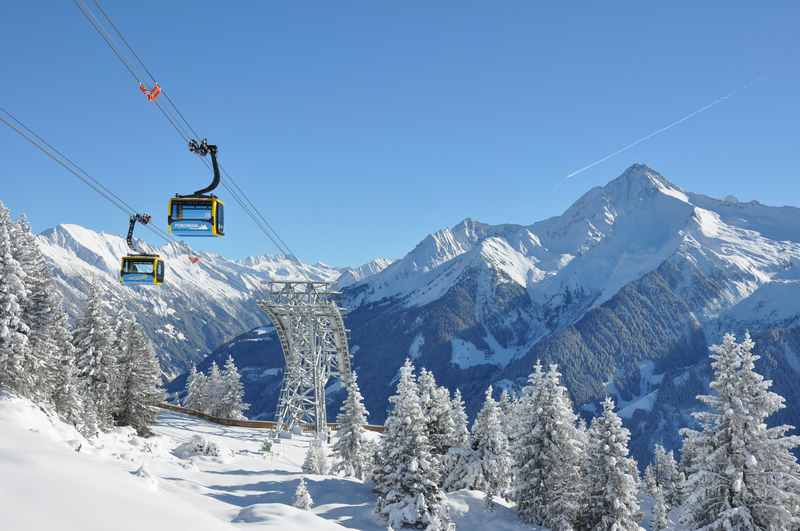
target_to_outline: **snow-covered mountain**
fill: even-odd
[[[606,394],[615,396],[634,432],[633,452],[642,457],[656,440],[675,447],[678,426],[686,424],[688,410],[697,406],[694,396],[707,384],[707,346],[727,330],[751,330],[764,357],[761,369],[776,380],[777,389],[791,404],[781,419],[800,423],[800,303],[800,209],[716,199],[684,191],[645,165],[635,165],[605,186],[588,191],[562,215],[528,225],[488,225],[469,219],[428,236],[408,254],[377,273],[346,286],[343,291],[355,365],[373,421],[382,421],[395,372],[408,355],[452,389],[460,387],[473,413],[486,386],[519,388],[535,359],[559,363],[572,396],[587,415]],[[248,378],[252,415],[271,416],[280,383],[280,349],[267,328],[247,334],[219,348],[207,361],[235,354]]]
[[[267,278],[300,278],[301,271],[312,278],[339,282],[361,387],[374,422],[382,421],[396,371],[408,355],[434,372],[441,383],[461,388],[471,412],[475,411],[486,386],[519,388],[535,359],[559,363],[571,393],[582,411],[591,415],[602,397],[613,394],[633,431],[633,453],[642,458],[655,440],[674,447],[679,426],[688,422],[688,410],[697,406],[694,396],[707,385],[707,346],[728,330],[752,332],[762,356],[761,367],[790,405],[777,420],[800,423],[800,208],[774,207],[728,198],[720,200],[680,189],[654,170],[637,164],[606,185],[590,190],[561,215],[528,225],[490,225],[469,219],[428,236],[402,258],[392,263],[381,258],[357,268],[338,269],[322,264],[307,265],[286,257],[253,257],[236,262],[210,253],[195,253],[183,243],[158,249],[169,260],[168,283],[157,289],[123,287],[115,280],[119,257],[127,251],[123,238],[65,224],[40,235],[40,245],[54,266],[72,316],[78,312],[92,278],[105,284],[125,305],[136,312],[157,347],[166,374],[173,375],[210,353],[200,367],[233,354],[245,378],[252,416],[271,417],[281,385],[282,354],[266,318],[254,303]],[[334,415],[339,394],[333,385],[329,390]],[[183,386],[179,377],[171,389]]]
[[[61,225],[42,233],[38,238],[39,246],[51,263],[71,317],[80,315],[91,282],[99,282],[117,299],[135,314],[155,345],[166,376],[173,377],[204,357],[213,347],[269,321],[256,304],[267,280],[308,278],[333,282],[344,275],[349,283],[353,269],[345,268],[339,269],[322,264],[306,265],[293,258],[278,256],[261,256],[234,261],[213,253],[195,252],[185,243],[170,244],[156,249],[141,243],[143,250],[158,253],[167,260],[166,283],[158,287],[129,287],[121,285],[118,280],[120,257],[128,253],[127,243],[121,236],[95,232],[77,225]],[[362,272],[362,277],[385,266],[387,261],[380,259],[355,269]]]

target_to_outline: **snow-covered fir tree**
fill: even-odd
[[[465,408],[465,404],[460,389],[456,389],[450,406],[454,428],[451,447],[466,447],[469,443],[469,438],[468,419]]]
[[[481,490],[487,493],[486,502],[492,508],[494,496],[506,494],[511,478],[511,460],[507,437],[503,428],[503,416],[498,404],[492,397],[492,386],[487,389],[484,405],[476,417],[471,433],[465,446],[451,448],[446,457],[445,479],[443,483],[446,492],[463,489]]]
[[[455,438],[455,426],[452,415],[449,391],[445,388],[438,386],[433,373],[423,368],[420,372],[418,380],[418,386],[420,398],[420,403],[426,423],[429,441],[432,453],[440,459],[444,456],[452,445]]]
[[[5,387],[27,396],[35,386],[34,375],[25,373],[30,353],[30,346],[28,336],[30,329],[24,318],[24,306],[27,301],[26,275],[13,253],[14,229],[9,210],[0,201],[0,387]]]
[[[400,371],[396,394],[390,398],[390,410],[385,423],[385,429],[379,453],[381,457],[372,479],[379,497],[376,512],[384,516],[391,527],[398,529],[405,526],[414,527],[423,527],[431,531],[445,528],[446,519],[443,496],[438,487],[440,473],[438,461],[432,454],[413,366],[408,358]]]
[[[509,418],[513,412],[514,402],[510,394],[507,389],[503,389],[497,402],[503,415]]]
[[[216,361],[213,361],[208,373],[206,383],[206,406],[204,412],[211,415],[220,417],[224,415],[225,411],[225,406],[222,402],[222,398],[224,390],[222,377],[222,373]]]
[[[305,482],[305,478],[301,478],[300,482],[295,492],[294,506],[301,509],[308,510],[312,507],[313,500],[308,490]]]
[[[678,465],[672,451],[666,451],[662,445],[656,444],[654,452],[654,461],[645,468],[645,482],[648,492],[651,496],[655,496],[656,488],[661,490],[669,507],[674,507],[681,504],[681,491],[680,484],[682,480]]]
[[[232,419],[240,419],[245,418],[243,414],[250,406],[244,402],[244,385],[242,384],[240,374],[231,355],[229,355],[225,363],[222,373],[222,379],[219,416]]]
[[[370,453],[371,448],[366,444],[365,429],[367,422],[368,412],[365,408],[357,381],[357,376],[354,371],[346,386],[347,396],[342,404],[337,419],[336,441],[333,448],[335,463],[331,473],[354,477],[360,480],[364,479],[371,458]]]
[[[190,409],[221,418],[241,419],[245,418],[243,414],[250,406],[244,402],[244,386],[241,381],[241,377],[233,359],[230,355],[225,363],[222,371],[214,360],[207,375],[197,371],[196,367],[192,367],[186,381],[185,388],[184,406]]]
[[[578,431],[576,417],[566,390],[560,383],[560,374],[554,364],[545,375],[537,361],[528,388],[523,395],[521,407],[517,408],[517,450],[514,456],[515,479],[514,496],[520,516],[524,521],[557,530],[574,528],[580,511],[580,490],[582,483],[581,465],[583,453],[582,438]]]
[[[648,494],[654,496],[659,487],[655,477],[655,468],[652,463],[646,466],[643,476],[644,485]]]
[[[487,503],[491,508],[494,504],[493,499],[496,496],[505,496],[508,490],[511,470],[511,460],[507,437],[503,428],[503,414],[498,403],[492,398],[492,389],[490,385],[486,392],[484,403],[474,422],[472,433],[472,444],[473,458],[480,463],[481,479],[477,488],[486,492]]]
[[[664,494],[660,487],[656,486],[653,496],[653,510],[651,526],[651,531],[660,531],[665,529],[669,526],[668,515],[668,509]]]
[[[545,374],[541,363],[538,359],[534,364],[532,372],[528,377],[527,385],[522,389],[519,399],[513,402],[510,416],[507,420],[507,434],[512,447],[512,456],[517,461],[524,458],[516,458],[516,452],[526,452],[519,444],[519,440],[522,435],[529,430],[537,414],[538,402],[538,394],[542,391]]]
[[[588,436],[587,461],[585,484],[587,488],[587,512],[582,519],[582,525],[590,529],[604,530],[639,531],[639,503],[637,495],[639,488],[639,477],[635,461],[629,457],[628,445],[630,437],[629,431],[624,427],[620,418],[614,411],[614,403],[609,397],[603,402],[603,412],[592,421]]]
[[[444,492],[450,492],[463,489],[477,490],[483,487],[484,481],[481,459],[479,455],[469,445],[465,447],[455,447],[450,449],[444,461],[444,479],[442,482]]]
[[[722,343],[711,348],[714,377],[711,383],[712,394],[698,397],[709,409],[695,414],[702,427],[700,432],[685,432],[690,439],[693,450],[692,465],[687,483],[689,495],[684,505],[683,523],[695,529],[714,530],[800,529],[800,467],[790,450],[800,446],[800,437],[785,435],[793,427],[787,426],[767,427],[767,418],[784,407],[784,398],[768,389],[773,385],[754,370],[757,357],[753,352],[754,344],[748,334],[740,344],[733,335],[727,333]]]
[[[472,452],[470,435],[467,424],[468,419],[460,389],[457,389],[451,401],[451,409],[454,428],[451,446],[442,461],[442,487],[447,492],[473,487],[478,480],[480,472],[478,465],[471,458]]]
[[[59,415],[69,423],[81,430],[83,421],[82,416],[83,405],[81,399],[75,351],[72,341],[72,337],[68,327],[68,317],[63,308],[63,304],[60,294],[56,293],[57,301],[53,310],[54,318],[52,329],[52,338],[56,346],[55,360],[53,365],[55,369],[51,399],[54,406]]]
[[[149,426],[155,422],[157,415],[154,406],[163,400],[164,394],[161,385],[161,373],[159,364],[141,328],[135,321],[131,320],[123,333],[126,343],[126,348],[120,359],[119,367],[120,389],[121,394],[119,402],[120,406],[116,416],[117,424],[131,426],[141,435],[146,435],[150,434]]]
[[[106,301],[106,306],[113,309],[110,320],[110,325],[113,331],[113,340],[110,351],[113,353],[114,361],[114,369],[111,380],[109,391],[112,404],[112,410],[116,413],[121,409],[122,405],[121,401],[123,396],[124,375],[121,373],[122,369],[121,364],[128,346],[128,336],[130,324],[134,319],[133,314],[124,307],[113,293],[107,293],[112,298]]]
[[[503,389],[499,399],[497,402],[503,416],[502,426],[510,445],[512,445],[514,436],[513,427],[513,417],[515,406],[515,402],[511,395],[507,389]]]
[[[323,475],[327,474],[329,470],[327,445],[321,437],[316,437],[311,443],[306,453],[304,461],[302,465],[302,472],[309,474],[314,474]]]
[[[186,381],[184,404],[186,408],[201,412],[205,412],[208,408],[208,393],[207,378],[205,374],[197,371],[196,366],[192,366]]]
[[[20,382],[19,389],[23,394],[39,402],[49,402],[53,393],[57,369],[56,362],[58,356],[54,327],[58,318],[57,307],[61,299],[53,284],[51,274],[27,221],[23,215],[10,229],[13,237],[12,253],[25,273],[24,280],[26,291],[26,297],[23,303],[23,320],[29,327],[29,350],[22,363],[24,379]]]
[[[84,423],[87,434],[92,435],[97,429],[108,430],[113,424],[113,401],[110,394],[116,373],[116,362],[114,354],[111,350],[115,340],[104,302],[105,293],[95,282],[91,289],[86,309],[73,333],[73,343],[76,353],[78,375],[80,380],[84,407]]]

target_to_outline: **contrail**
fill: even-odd
[[[570,173],[563,178],[562,182],[588,170],[646,141],[683,123],[729,99],[737,93],[746,89],[756,81],[758,76],[745,85],[732,91],[725,95],[716,99],[710,103],[699,108],[675,121],[640,138],[585,166]]]

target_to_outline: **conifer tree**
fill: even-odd
[[[423,368],[420,372],[418,383],[420,402],[425,420],[432,453],[440,460],[447,452],[455,437],[455,426],[452,415],[449,392],[446,388],[438,386],[433,373]]]
[[[197,371],[196,366],[192,366],[186,381],[186,393],[184,399],[184,405],[186,408],[201,412],[207,412],[207,379],[205,374]]]
[[[513,401],[510,394],[507,389],[503,389],[500,396],[499,400],[497,401],[501,411],[503,415],[507,417],[511,415],[513,411]]]
[[[245,418],[243,414],[250,406],[244,402],[244,389],[239,372],[231,355],[229,355],[225,363],[221,378],[222,382],[221,387],[221,414],[222,418],[240,419]]]
[[[23,269],[13,255],[12,242],[14,237],[10,213],[0,201],[0,387],[5,387],[24,394],[29,393],[34,385],[33,376],[25,372],[27,359],[30,352],[28,336],[30,330],[28,325],[24,320],[24,307],[27,299],[26,279]]]
[[[579,499],[582,480],[581,468],[582,448],[581,436],[578,432],[576,416],[566,390],[560,383],[560,373],[554,364],[544,376],[538,362],[529,380],[531,384],[523,395],[521,406],[518,410],[518,449],[515,453],[515,490],[514,495],[521,518],[527,522],[559,530],[573,528],[578,519],[580,507]]]
[[[347,397],[341,405],[341,409],[337,417],[337,438],[333,451],[336,461],[332,472],[354,477],[360,480],[364,478],[370,458],[365,433],[368,413],[364,405],[358,385],[355,371],[347,383]]]
[[[60,297],[53,285],[50,271],[27,221],[23,215],[10,229],[13,237],[12,253],[25,273],[24,280],[26,298],[22,304],[24,321],[28,326],[29,349],[22,362],[23,370],[23,380],[19,386],[23,394],[39,402],[51,401],[56,374],[57,347],[54,340],[54,328],[57,317],[57,307],[60,302]]]
[[[643,478],[646,490],[649,495],[654,496],[659,488],[659,486],[656,480],[655,469],[654,465],[652,463],[647,465],[645,469]]]
[[[223,394],[223,387],[222,374],[216,361],[213,361],[206,380],[206,413],[215,416],[219,417],[223,416],[225,412],[225,408],[222,402]]]
[[[652,521],[651,528],[652,531],[660,531],[666,529],[669,523],[668,520],[668,510],[664,494],[661,488],[656,485],[654,494],[653,495],[654,500]]]
[[[302,465],[302,472],[309,474],[313,474],[324,475],[328,473],[329,467],[327,457],[327,446],[320,436],[311,441],[311,443],[306,453],[304,461]]]
[[[133,314],[129,311],[118,301],[113,293],[106,293],[109,298],[106,305],[112,309],[110,316],[110,325],[113,332],[113,338],[110,349],[114,369],[111,375],[109,387],[109,394],[111,398],[113,411],[116,415],[122,406],[123,389],[125,377],[122,373],[122,364],[128,348],[130,325],[134,318]]]
[[[469,442],[468,418],[465,410],[465,406],[460,389],[456,389],[451,404],[452,418],[454,427],[453,432],[453,437],[451,443],[451,447],[464,448],[468,446]]]
[[[51,399],[56,410],[64,420],[81,430],[83,422],[82,415],[83,406],[81,398],[76,360],[75,348],[72,343],[72,337],[68,327],[68,318],[63,308],[62,297],[55,291],[57,301],[54,312],[53,334],[52,338],[56,347],[52,395]]]
[[[103,299],[105,292],[95,282],[92,286],[86,310],[73,333],[73,344],[76,351],[78,374],[81,381],[82,397],[84,405],[85,425],[88,435],[92,435],[97,429],[106,430],[113,426],[113,401],[110,395],[116,372],[115,359],[111,349],[115,340],[106,309]]]
[[[311,496],[307,488],[304,478],[301,478],[300,482],[295,492],[294,506],[301,509],[305,510],[309,510],[313,503]]]
[[[515,406],[515,403],[507,389],[503,389],[498,402],[503,418],[502,426],[510,445],[512,445],[514,435],[512,425],[513,427],[513,418]]]
[[[784,398],[768,389],[773,385],[754,370],[757,357],[753,352],[754,344],[748,334],[742,343],[737,343],[733,334],[726,334],[721,345],[711,347],[714,376],[711,386],[713,394],[698,397],[709,409],[695,414],[702,427],[700,432],[688,432],[693,450],[692,467],[687,481],[689,496],[684,506],[683,523],[696,529],[720,530],[735,529],[796,529],[800,524],[800,467],[790,450],[800,446],[800,437],[785,435],[793,427],[787,426],[767,427],[767,418],[784,407]]]
[[[654,461],[645,468],[645,482],[648,492],[651,496],[655,496],[656,489],[660,488],[669,507],[674,507],[681,504],[681,492],[680,485],[681,479],[678,465],[671,451],[666,451],[662,445],[656,444],[654,452]]]
[[[517,453],[526,453],[527,449],[519,444],[520,439],[524,433],[529,431],[538,417],[538,398],[543,386],[545,376],[541,362],[537,360],[534,364],[533,369],[528,378],[527,384],[522,390],[520,398],[514,402],[507,428],[509,440],[512,444],[512,454],[516,461],[523,462],[526,458],[522,456],[516,457]]]
[[[155,422],[157,415],[154,406],[163,400],[164,396],[161,386],[161,373],[159,364],[142,330],[135,321],[131,320],[125,333],[127,343],[126,348],[120,362],[121,397],[120,404],[120,409],[117,416],[118,424],[132,426],[141,435],[147,435],[151,433],[149,427]]]
[[[474,487],[478,480],[480,473],[479,463],[472,459],[472,452],[470,435],[467,425],[467,418],[464,402],[460,390],[457,389],[451,402],[451,409],[454,428],[452,441],[447,453],[444,457],[442,467],[442,487],[447,492]]]
[[[623,426],[620,418],[614,411],[614,402],[607,397],[603,404],[603,413],[594,419],[589,430],[588,467],[585,483],[588,487],[588,514],[585,522],[590,529],[629,531],[639,531],[639,505],[637,494],[639,487],[639,477],[635,461],[629,457],[628,443],[631,434]]]
[[[503,428],[503,415],[498,403],[492,398],[492,389],[490,385],[486,392],[484,404],[477,416],[473,426],[472,435],[472,458],[479,462],[480,470],[480,484],[475,487],[485,492],[487,503],[490,508],[494,507],[493,497],[500,495],[505,495],[509,485],[511,461],[507,438]]]
[[[445,492],[450,492],[463,489],[476,490],[480,490],[485,488],[485,483],[480,455],[470,446],[464,448],[456,447],[450,449],[445,460],[445,477],[443,481],[443,488]]]
[[[426,527],[431,530],[443,528],[445,520],[443,498],[438,485],[440,477],[439,464],[432,454],[418,389],[414,376],[414,367],[409,359],[401,369],[396,394],[389,399],[391,408],[385,423],[385,430],[381,445],[379,467],[373,477],[379,497],[376,512],[386,517],[389,525],[396,529],[406,526]]]

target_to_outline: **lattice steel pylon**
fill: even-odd
[[[317,434],[325,433],[327,417],[325,388],[331,378],[338,378],[345,386],[351,378],[351,361],[346,332],[341,311],[334,299],[336,292],[330,290],[330,283],[311,281],[275,281],[268,284],[267,299],[257,302],[276,328],[285,359],[282,388],[275,417],[277,422],[276,435],[282,431],[291,431],[295,426],[312,425]]]

